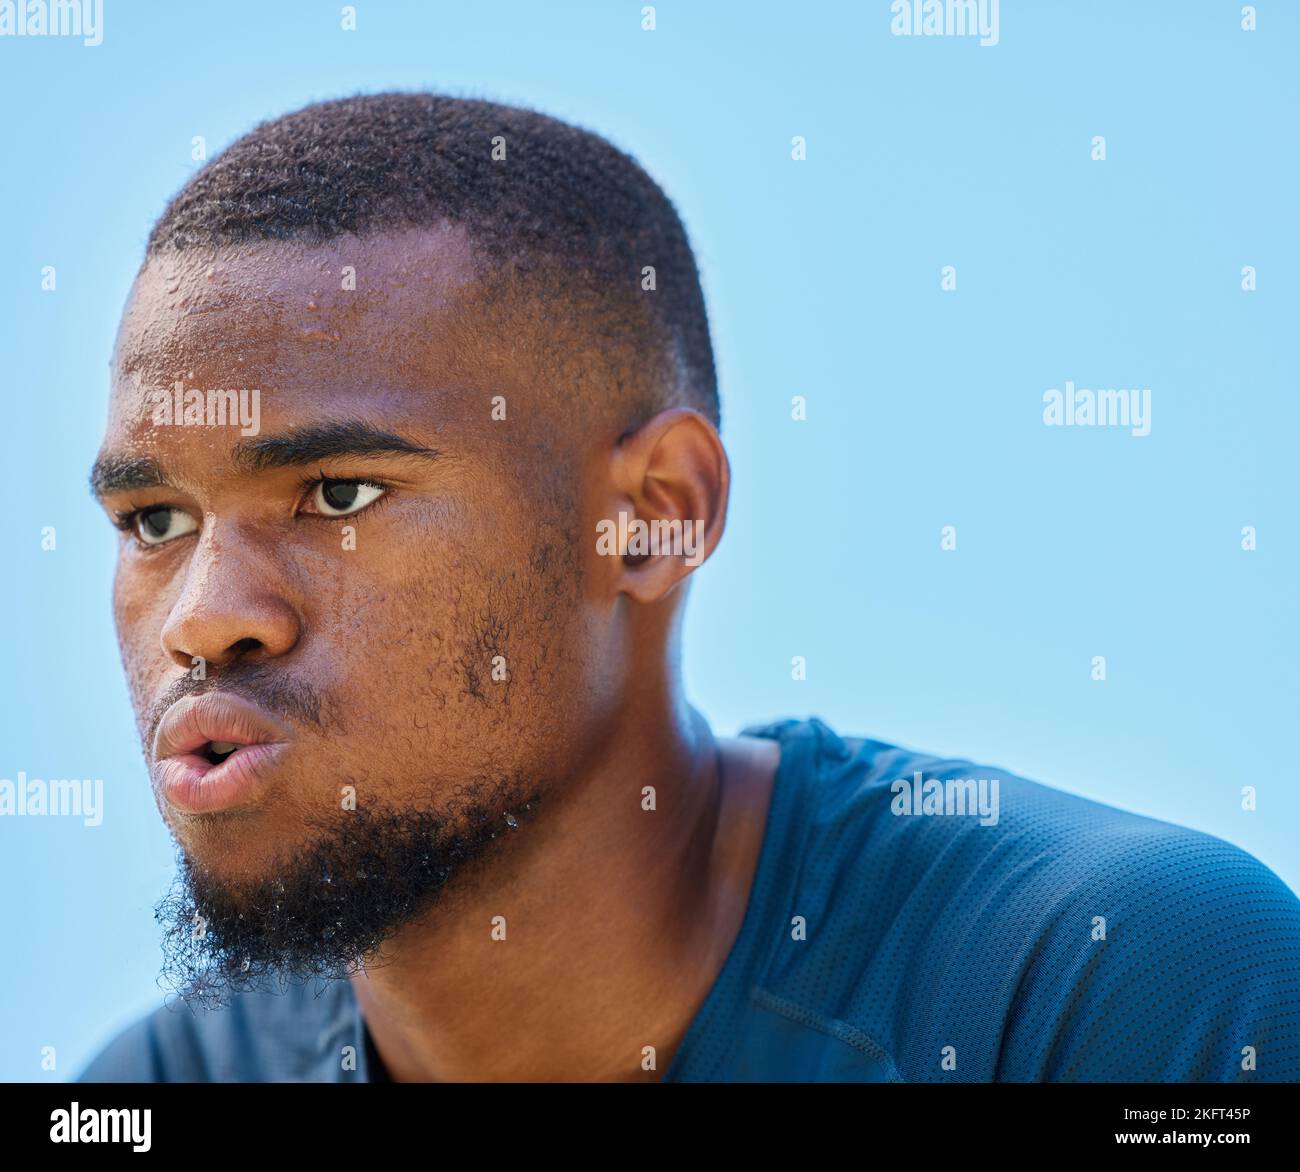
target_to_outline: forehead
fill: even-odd
[[[483,291],[476,279],[473,248],[462,230],[448,227],[408,231],[366,238],[346,237],[322,243],[262,242],[215,249],[165,252],[150,259],[137,277],[123,315],[114,352],[112,422],[127,424],[150,393],[181,380],[200,389],[255,387],[284,404],[300,396],[364,395],[430,391],[503,376],[501,351],[483,343]]]

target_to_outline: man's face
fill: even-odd
[[[611,693],[610,611],[584,589],[598,508],[599,448],[555,441],[578,426],[554,387],[537,384],[537,331],[508,332],[480,296],[463,236],[432,231],[308,245],[266,244],[166,254],[150,261],[137,280],[118,335],[109,423],[103,449],[132,479],[103,495],[110,514],[136,513],[135,527],[121,535],[113,604],[120,645],[158,804],[200,889],[191,911],[227,922],[224,946],[260,958],[257,933],[278,939],[266,902],[318,902],[322,870],[336,895],[310,913],[328,921],[391,919],[513,823],[523,804],[572,771],[604,723],[600,697]],[[259,390],[257,435],[243,435],[241,425],[159,417],[159,404],[179,380],[185,392]],[[384,894],[378,887],[409,882],[370,856],[378,849],[395,868],[409,863],[398,840],[411,852],[435,850],[422,888]],[[218,761],[225,744],[195,746],[196,729],[231,726],[267,743]],[[318,928],[301,905],[290,909],[311,933]]]

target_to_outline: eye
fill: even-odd
[[[197,530],[198,525],[194,518],[182,510],[171,506],[159,506],[138,510],[131,520],[131,527],[142,542],[148,545],[158,545]]]
[[[356,512],[377,500],[386,490],[381,486],[363,481],[333,480],[324,479],[316,485],[311,498],[315,510],[324,516],[341,516]]]

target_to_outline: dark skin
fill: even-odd
[[[229,882],[262,876],[309,841],[312,811],[337,808],[341,785],[380,806],[444,807],[457,785],[490,772],[526,784],[552,778],[538,816],[459,873],[438,902],[395,932],[352,982],[380,1054],[394,1080],[658,1080],[667,1068],[738,934],[752,884],[779,752],[770,740],[716,737],[683,696],[679,676],[680,618],[692,565],[668,552],[638,560],[596,554],[597,521],[618,516],[702,521],[706,557],[723,535],[730,472],[720,439],[704,415],[683,406],[660,411],[629,435],[617,404],[576,401],[540,375],[534,356],[548,347],[545,306],[484,301],[465,236],[431,228],[314,244],[274,242],[158,255],[138,275],[117,337],[109,425],[100,457],[153,459],[162,483],[108,486],[101,499],[110,516],[151,509],[172,537],[154,546],[123,532],[113,599],[119,642],[139,725],[147,734],[167,693],[201,656],[213,672],[258,663],[321,696],[320,724],[292,721],[294,740],[272,782],[236,810],[188,815],[156,792],[162,817],[188,857]],[[187,388],[261,388],[260,441],[336,421],[363,420],[423,451],[339,453],[291,467],[250,468],[237,427],[154,425],[146,395],[181,378]],[[347,517],[323,516],[312,478],[374,481],[383,495]],[[357,289],[339,289],[343,265],[356,267]],[[508,683],[490,678],[494,655],[507,661]],[[508,420],[492,419],[492,396],[505,395]],[[492,939],[494,917],[505,917],[507,940]],[[355,549],[343,549],[342,525],[355,527]],[[645,1046],[655,1046],[655,1070],[642,1069]]]

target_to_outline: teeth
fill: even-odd
[[[238,744],[229,742],[220,742],[212,741],[210,747],[210,751],[215,754],[228,754],[232,752],[240,746]]]

